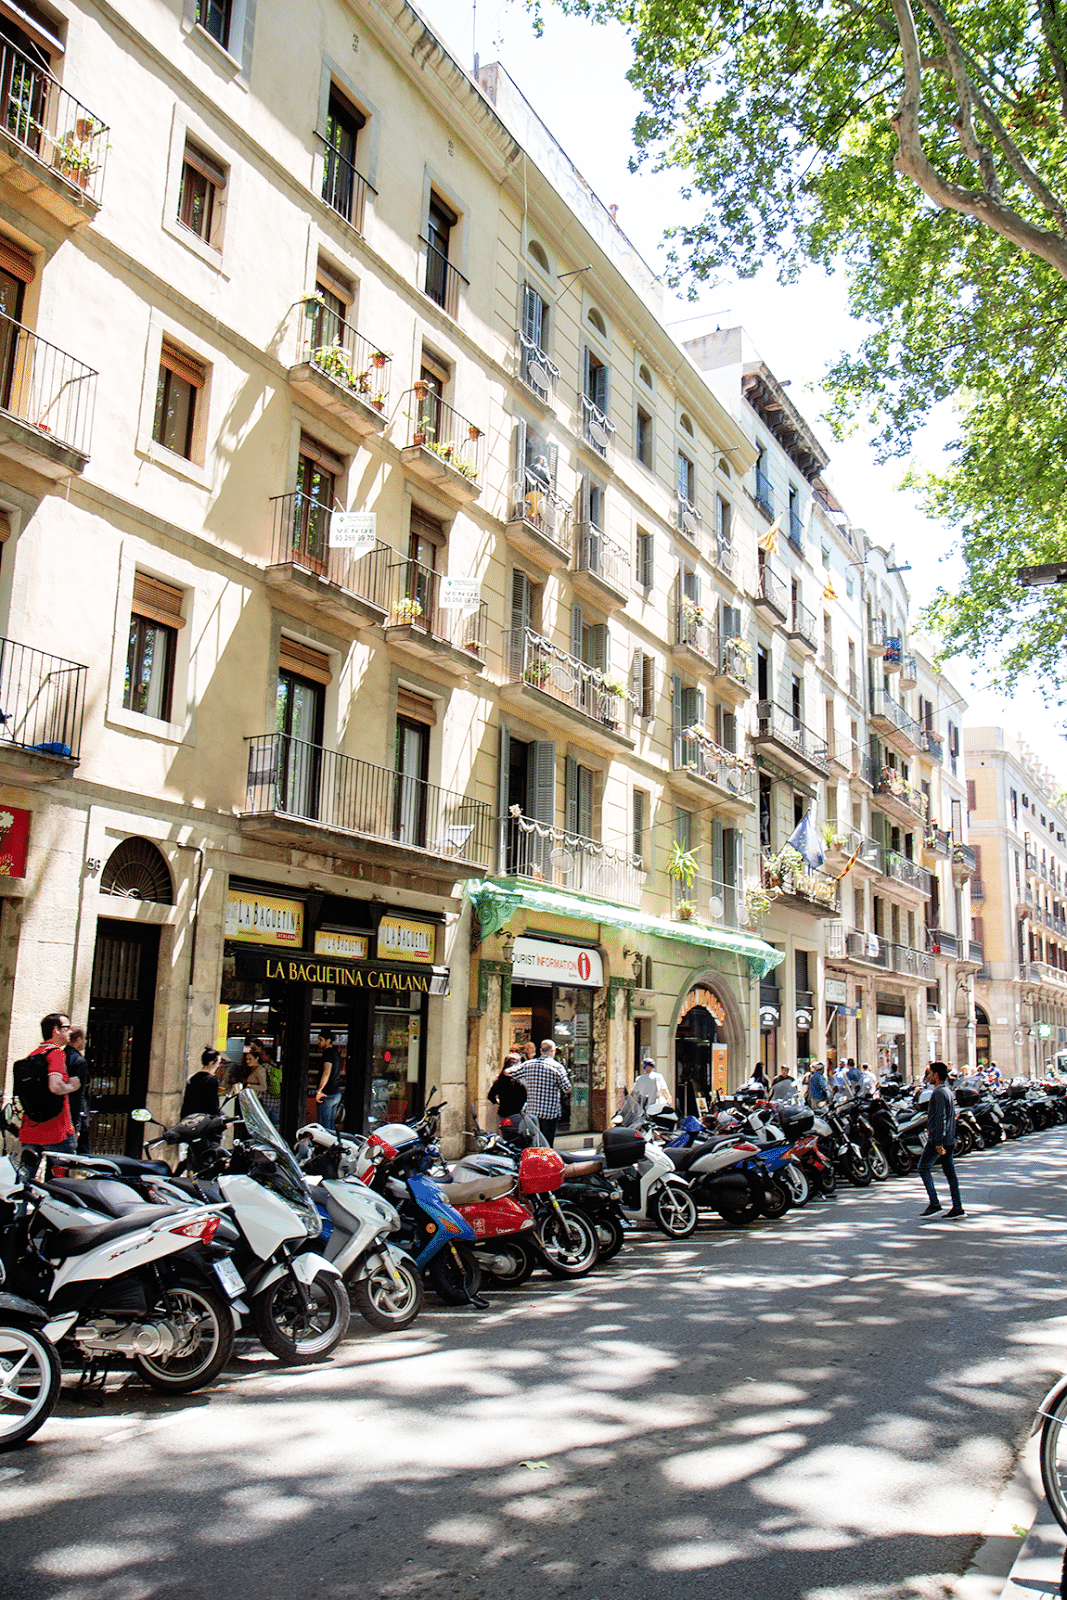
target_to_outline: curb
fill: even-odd
[[[974,1557],[952,1592],[954,1600],[1060,1600],[1060,1581],[1065,1539],[1044,1498],[1039,1465],[1039,1437],[1034,1435],[1027,1442],[991,1514]],[[1019,1528],[1029,1528],[1029,1533],[1022,1538]]]

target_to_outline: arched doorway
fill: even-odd
[[[975,1004],[976,1032],[976,1066],[979,1071],[985,1070],[989,1067],[991,1050],[990,1037],[990,1029],[988,1015],[982,1006]]]
[[[708,1104],[718,1090],[725,1091],[742,1067],[737,1058],[742,1032],[737,1004],[732,992],[719,975],[704,975],[691,983],[681,998],[675,1023],[675,1093],[677,1109],[683,1114],[699,1114],[698,1099]]]

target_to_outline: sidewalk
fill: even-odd
[[[1066,1541],[1044,1498],[1038,1459],[1038,1437],[1031,1437],[991,1517],[983,1542],[955,1590],[955,1600],[1060,1600],[1061,1569]],[[1020,1529],[1030,1528],[1020,1547]]]

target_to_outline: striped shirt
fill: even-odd
[[[561,1113],[561,1093],[570,1093],[571,1085],[566,1070],[551,1057],[539,1056],[522,1063],[519,1067],[512,1069],[510,1075],[524,1083],[528,1091],[527,1112],[539,1118],[558,1119]]]

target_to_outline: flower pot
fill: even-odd
[[[387,363],[389,358],[384,352],[376,352],[371,355],[371,365],[377,368],[383,368]]]
[[[415,382],[413,386],[416,397],[420,403],[425,401],[429,392],[429,386],[427,382],[420,380]]]

